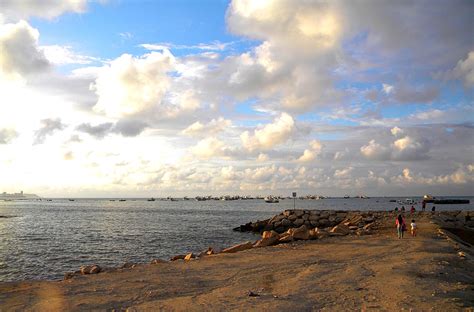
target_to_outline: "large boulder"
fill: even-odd
[[[292,235],[287,232],[280,234],[278,242],[281,243],[287,243],[293,241],[293,239]]]
[[[277,237],[280,235],[277,232],[273,231],[264,231],[262,234],[262,239],[265,239],[273,237]]]
[[[262,235],[262,239],[258,240],[254,245],[253,247],[264,247],[273,245],[277,243],[279,239],[279,235],[277,232],[273,231],[264,231]]]
[[[338,225],[337,225],[330,230],[330,233],[335,233],[339,234],[346,235],[350,233],[350,230],[348,226],[344,224],[340,224]]]
[[[226,248],[221,251],[221,253],[233,253],[249,249],[251,249],[253,246],[252,242],[248,241],[231,247]]]
[[[281,225],[284,227],[288,227],[292,225],[291,221],[287,219],[283,219],[282,221],[281,219]]]
[[[288,232],[295,240],[308,240],[309,238],[310,237],[308,228],[304,225],[300,226],[301,227],[289,229]]]
[[[297,227],[299,227],[304,224],[304,220],[302,219],[297,219],[292,223]]]
[[[310,221],[318,221],[320,217],[317,215],[310,215],[309,218]]]
[[[304,215],[304,211],[302,210],[296,210],[294,211],[296,216],[299,218],[303,216]]]

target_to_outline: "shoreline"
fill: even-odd
[[[474,274],[469,268],[473,266],[472,249],[447,239],[439,234],[440,225],[432,223],[432,216],[427,214],[417,216],[419,222],[419,237],[397,240],[391,218],[384,219],[371,235],[334,236],[316,240],[298,241],[260,248],[253,248],[239,252],[203,256],[198,260],[158,261],[154,264],[141,264],[105,273],[75,276],[70,279],[59,281],[25,281],[0,283],[0,309],[26,309],[41,310],[47,306],[52,310],[141,310],[159,309],[170,310],[213,310],[254,309],[305,310],[309,309],[348,310],[358,309],[375,310],[398,310],[402,308],[431,309],[435,311],[469,309],[474,306]],[[398,285],[397,291],[386,289],[388,285]]]

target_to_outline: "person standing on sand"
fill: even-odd
[[[411,221],[411,225],[410,223],[411,229],[411,233],[412,237],[416,237],[417,227],[417,226],[414,219],[412,220]]]
[[[411,214],[413,214],[416,210],[414,206],[412,205],[411,209],[410,210]]]
[[[405,231],[406,225],[405,220],[401,214],[400,213],[396,219],[396,222],[398,238],[401,239],[403,238],[403,232]]]

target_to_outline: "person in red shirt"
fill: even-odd
[[[416,210],[414,206],[412,205],[411,209],[410,210],[411,214],[413,214]]]
[[[398,238],[401,239],[403,238],[403,235],[406,228],[406,225],[405,220],[401,214],[400,213],[396,219],[396,222]]]

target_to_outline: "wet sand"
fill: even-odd
[[[356,310],[377,311],[457,311],[461,310],[474,311],[474,263],[472,250],[457,244],[438,233],[438,226],[430,222],[429,216],[417,217],[419,233],[414,239],[408,235],[400,241],[396,236],[392,218],[388,219],[373,235],[334,237],[311,241],[301,241],[269,247],[253,249],[232,254],[220,254],[186,262],[178,261],[149,265],[139,265],[134,268],[115,272],[76,277],[62,281],[31,281],[0,284],[0,311],[21,310],[75,311],[79,310],[182,311],[222,310],[255,311],[352,311]],[[458,255],[460,249],[465,253],[465,258]]]

